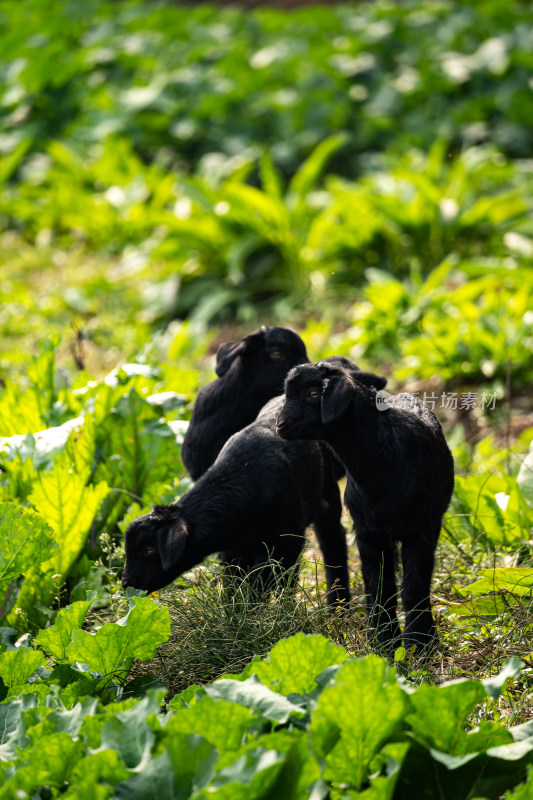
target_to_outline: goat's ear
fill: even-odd
[[[387,384],[387,380],[384,376],[380,376],[370,372],[358,371],[352,375],[353,379],[366,386],[373,387],[379,390],[384,388]]]
[[[158,534],[158,548],[163,569],[167,572],[172,571],[177,565],[183,554],[187,541],[188,531],[185,522],[181,519],[176,519],[162,527]]]
[[[247,345],[245,340],[224,343],[219,346],[217,353],[215,370],[218,377],[220,377],[226,373],[236,358],[244,353]]]
[[[347,408],[353,397],[354,387],[348,376],[337,376],[328,379],[321,398],[321,419],[323,424],[328,424],[340,416]]]

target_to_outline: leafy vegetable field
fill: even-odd
[[[476,800],[533,797],[533,286],[532,145],[533,91],[533,15],[527,2],[416,0],[255,12],[135,1],[75,0],[2,0],[0,11],[0,798],[6,798],[331,798]],[[398,648],[393,665],[369,651],[358,557],[350,541],[353,603],[341,615],[327,613],[322,565],[312,538],[303,560],[299,588],[260,605],[241,584],[230,595],[221,584],[217,559],[210,559],[154,598],[121,589],[124,531],[130,521],[157,503],[172,503],[191,487],[179,451],[197,389],[213,378],[212,357],[220,341],[236,338],[266,322],[297,327],[313,361],[337,352],[388,376],[390,391],[412,391],[432,406],[441,419],[457,465],[455,492],[441,532],[432,596],[441,645],[429,658]]]

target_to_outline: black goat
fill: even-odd
[[[291,368],[302,363],[309,363],[304,342],[291,328],[264,327],[240,340],[221,344],[218,350],[216,361],[217,378],[199,391],[194,405],[191,420],[182,446],[182,459],[192,478],[196,480],[212,465],[223,446],[230,436],[251,423],[268,400],[283,393],[284,380]],[[386,385],[386,378],[363,372],[346,357],[334,356],[331,361],[347,368],[359,381],[382,388]]]
[[[290,372],[285,385],[286,400],[278,418],[278,433],[286,439],[319,439],[328,444],[346,469],[348,477],[345,500],[354,522],[370,618],[370,628],[380,645],[390,654],[399,643],[400,631],[396,615],[395,544],[400,541],[403,571],[402,598],[406,617],[404,633],[404,647],[429,645],[436,641],[436,631],[429,598],[435,551],[443,516],[452,495],[454,483],[453,460],[437,417],[424,403],[406,393],[389,397],[385,403],[376,392],[356,382],[342,367],[321,363],[296,367]]]
[[[349,601],[347,557],[345,533],[340,523],[341,502],[330,458],[324,458],[324,448],[316,442],[287,442],[276,435],[276,419],[283,403],[282,397],[270,401],[255,421],[229,439],[214,464],[176,504],[169,506],[156,506],[152,512],[136,519],[128,527],[125,538],[126,558],[122,584],[152,591],[166,585],[210,554],[219,551],[228,572],[233,575],[236,565],[246,571],[254,570],[253,577],[267,587],[272,584],[272,565],[267,563],[269,555],[287,569],[296,564],[304,546],[306,527],[313,522],[326,564],[328,602]]]
[[[305,345],[297,333],[289,328],[264,327],[240,340],[221,344],[218,350],[216,360],[216,379],[200,390],[195,401],[191,419],[182,447],[182,459],[192,478],[196,480],[213,464],[220,451],[230,436],[251,423],[265,404],[274,397],[282,394],[285,377],[293,366],[308,362]]]

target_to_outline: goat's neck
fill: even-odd
[[[259,392],[253,385],[251,391],[242,371],[236,375],[231,374],[231,380],[221,379],[218,391],[209,401],[213,411],[218,414],[222,405],[230,417],[242,420],[246,420],[245,424],[254,420],[262,407],[271,397],[272,393],[267,391]]]
[[[179,502],[182,512],[194,541],[195,551],[201,555],[201,560],[208,555],[228,548],[236,542],[231,538],[237,525],[235,496],[231,486],[225,481],[219,481],[216,475],[208,474],[209,493],[204,488],[204,475],[194,486]]]
[[[368,476],[375,474],[375,469],[379,468],[380,450],[379,446],[380,434],[380,421],[375,410],[368,408],[365,403],[361,408],[351,408],[344,414],[340,420],[328,427],[326,441],[356,483],[364,487]]]

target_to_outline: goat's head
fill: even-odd
[[[361,370],[355,363],[345,356],[334,355],[326,358],[324,362],[333,366],[339,366],[346,370],[352,378],[360,384],[380,390],[386,386],[387,382],[387,378],[373,373]]]
[[[164,587],[197,562],[187,557],[188,532],[186,523],[176,506],[155,506],[151,512],[137,518],[128,526],[125,536],[125,549],[126,557],[122,582],[123,587],[131,586],[151,592]]]
[[[240,340],[221,344],[217,353],[216,372],[218,377],[223,377],[231,368],[240,369],[247,382],[251,382],[270,396],[282,393],[284,380],[290,369],[298,364],[309,363],[304,343],[297,333],[290,328],[264,327]]]
[[[354,375],[336,363],[323,361],[317,364],[301,365],[291,370],[285,382],[285,403],[278,416],[277,423],[278,434],[287,439],[328,439],[327,427],[340,418],[353,402],[361,401],[366,404],[373,398],[373,389],[367,388],[366,379],[372,387],[371,378],[380,378],[369,373],[356,373],[366,378],[362,381],[355,380]]]

